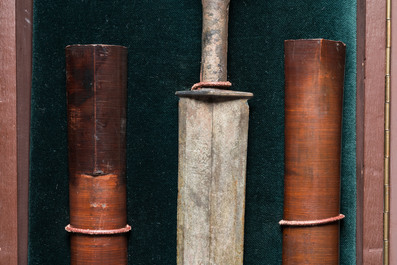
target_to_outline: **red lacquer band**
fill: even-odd
[[[300,221],[293,221],[281,220],[279,223],[279,225],[292,226],[313,226],[325,224],[338,221],[344,218],[346,216],[342,214],[338,215],[339,216],[329,218],[316,220]]]
[[[65,228],[66,231],[74,233],[88,234],[91,235],[107,235],[116,234],[125,233],[131,230],[131,226],[127,225],[123,228],[118,229],[102,230],[96,230],[86,229],[76,228],[68,224]]]

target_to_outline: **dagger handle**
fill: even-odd
[[[228,17],[230,0],[202,0],[203,10],[203,21],[202,44],[202,56],[200,78],[200,82],[210,82],[227,81],[227,57],[228,35]]]

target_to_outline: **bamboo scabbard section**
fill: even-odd
[[[127,224],[125,171],[126,165],[126,103],[127,49],[121,46],[103,45],[73,45],[66,48],[66,57],[68,129],[69,162],[70,224],[66,228],[71,234],[71,264],[77,265],[94,264],[127,264],[127,239],[126,232],[130,229]]]
[[[340,170],[342,107],[345,57],[345,45],[341,42],[318,39],[311,40],[290,40],[285,42],[285,169],[283,245],[283,254],[282,259],[284,265],[295,264],[339,264],[339,219],[344,218],[340,213]]]

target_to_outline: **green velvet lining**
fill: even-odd
[[[69,248],[68,233],[64,230],[69,218],[68,193],[65,70],[64,46],[71,44],[105,43],[128,46],[128,110],[127,143],[128,223],[133,227],[129,237],[129,264],[176,264],[176,217],[178,149],[178,98],[174,95],[175,91],[189,89],[199,78],[201,35],[201,0],[164,0],[104,1],[92,0],[54,1],[34,0],[34,21],[31,152],[29,235],[29,264],[69,264]],[[330,0],[308,1],[264,0],[232,0],[230,9],[229,44],[229,78],[235,90],[254,92],[255,97],[250,102],[250,124],[247,175],[244,265],[281,264],[281,252],[282,236],[278,221],[282,219],[283,205],[284,138],[284,76],[283,43],[284,39],[309,38],[324,38],[343,41],[347,46],[343,125],[342,199],[341,212],[347,216],[341,223],[341,265],[355,264],[355,236],[356,206],[355,155],[356,1]]]

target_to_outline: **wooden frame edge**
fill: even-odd
[[[386,30],[385,24],[386,18],[386,0],[357,0],[357,60],[356,137],[356,169],[357,191],[356,238],[356,264],[383,264],[383,190],[384,162],[384,90]]]
[[[356,44],[357,48],[356,67],[357,72],[356,81],[356,191],[357,189],[356,198],[356,264],[363,264],[363,214],[364,192],[364,98],[365,96],[364,91],[365,85],[364,81],[365,73],[365,32],[366,26],[366,0],[357,0],[357,33],[357,39]]]
[[[17,67],[16,75],[17,97],[17,156],[18,164],[17,168],[18,188],[18,253],[18,265],[28,264],[28,212],[29,202],[28,198],[29,190],[29,165],[30,143],[30,109],[32,70],[32,35],[33,13],[33,0],[16,0],[16,47],[17,51],[16,55]]]
[[[0,1],[0,55],[2,59],[0,63],[0,112],[2,116],[0,123],[0,129],[2,133],[0,139],[0,152],[4,155],[0,161],[0,196],[1,206],[0,225],[1,229],[0,238],[0,264],[21,265],[28,263],[28,219],[29,155],[30,105],[31,77],[32,43],[32,0],[17,0],[13,1]]]
[[[18,206],[16,215],[18,228],[17,247],[18,264],[27,264],[28,252],[27,248],[28,232],[28,186],[29,164],[29,139],[31,64],[32,49],[31,45],[32,23],[32,0],[19,0],[15,1],[3,1],[3,5],[11,6],[15,3],[16,51],[15,61],[16,65],[15,75],[16,101],[16,113],[17,133],[13,141],[16,145],[16,155],[6,160],[0,167],[0,182],[3,183],[4,173],[3,165],[12,158],[17,160],[17,186],[16,190]],[[364,236],[369,230],[367,219],[373,216],[368,213],[372,206],[364,203],[364,197],[380,196],[370,190],[364,191],[365,180],[369,173],[366,164],[368,157],[364,154],[365,150],[369,151],[367,141],[377,141],[373,139],[368,139],[365,134],[365,127],[368,123],[364,116],[366,112],[365,99],[368,95],[364,92],[369,88],[366,80],[371,77],[366,75],[366,58],[368,50],[375,42],[377,45],[385,43],[378,40],[371,40],[367,28],[369,24],[367,10],[371,3],[383,6],[384,1],[374,0],[357,0],[357,104],[356,108],[357,122],[356,126],[357,145],[356,154],[357,158],[356,165],[357,189],[357,219],[356,248],[357,264],[368,264],[372,258],[364,257],[365,255],[378,256],[370,253],[375,253],[379,252],[379,247],[368,248],[367,239],[373,235]],[[392,227],[397,214],[396,199],[397,191],[391,184],[391,250],[397,240],[397,232]],[[397,151],[397,138],[393,138],[392,133],[391,142],[391,168],[392,184],[396,179],[392,177],[397,165],[397,159],[392,156]],[[397,54],[392,52],[392,77],[397,71],[397,58]],[[2,214],[0,221],[0,225],[11,224],[7,221],[15,217]],[[397,129],[397,115],[391,115],[391,129]],[[0,12],[0,19],[10,19],[4,15],[11,10],[2,8]],[[390,259],[391,265],[397,260],[397,254],[390,250],[391,255]],[[397,25],[393,22],[392,35],[397,36]],[[4,250],[0,254],[0,263],[6,262]],[[397,102],[397,95],[392,92],[392,102]],[[397,14],[397,4],[393,4],[393,14]],[[4,72],[4,65],[0,64],[0,77]],[[397,113],[397,106],[392,105],[392,113]],[[1,23],[0,28],[5,35],[3,28],[8,25]],[[375,214],[377,221],[381,221],[378,214]],[[5,207],[12,208],[12,203]],[[382,34],[385,30],[379,29]],[[7,79],[13,79],[12,75]]]
[[[0,226],[3,230],[0,234],[0,263],[13,265],[17,263],[17,243],[18,245],[17,234],[18,229],[17,222],[17,150],[16,109],[16,49],[15,45],[16,27],[15,22],[16,18],[15,13],[15,1],[0,1],[0,44],[2,48],[0,50],[0,58],[2,58],[0,65],[0,112],[2,116],[0,120],[0,129],[1,133],[0,142],[0,153],[4,155],[0,161],[0,200],[2,203],[0,221]]]

